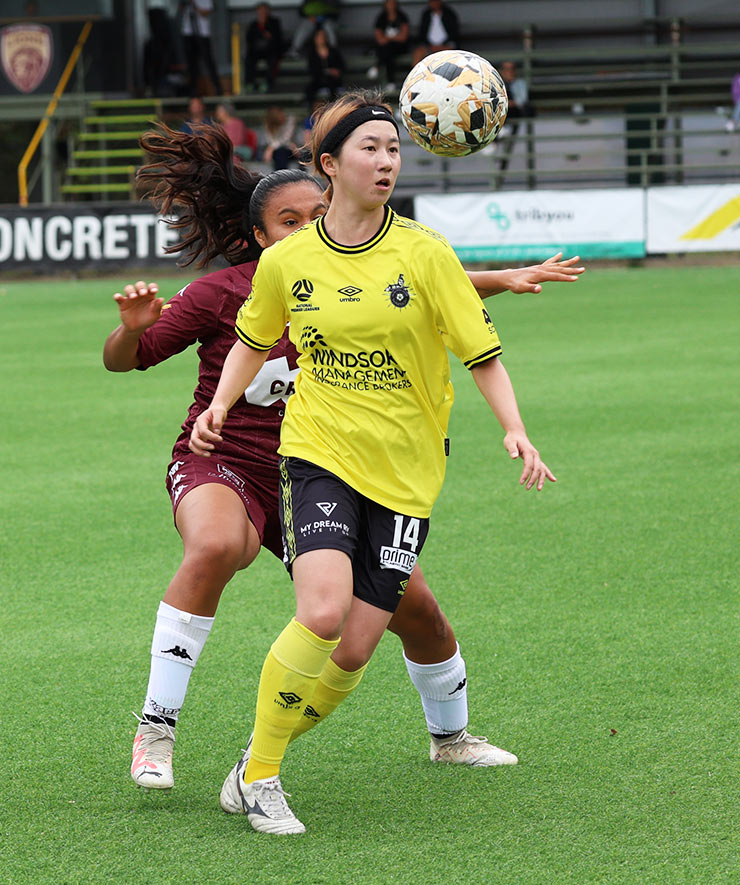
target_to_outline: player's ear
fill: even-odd
[[[261,248],[265,249],[268,245],[267,238],[262,230],[256,226],[253,226],[253,234],[256,241]]]
[[[336,159],[330,153],[323,153],[320,158],[320,162],[322,169],[327,176],[333,177],[336,173]]]

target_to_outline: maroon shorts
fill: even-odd
[[[194,488],[210,483],[222,484],[234,490],[240,497],[250,520],[257,530],[262,545],[279,558],[284,559],[278,508],[279,500],[279,475],[276,469],[250,467],[249,473],[233,463],[227,464],[212,457],[206,458],[193,454],[181,455],[169,464],[165,486],[171,498],[174,515],[182,498]]]

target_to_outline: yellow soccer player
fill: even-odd
[[[324,718],[357,684],[400,599],[427,536],[430,513],[443,482],[447,444],[446,429],[452,398],[446,346],[464,362],[505,431],[504,446],[511,457],[524,459],[520,483],[539,489],[555,478],[527,437],[508,375],[500,361],[501,346],[495,328],[449,244],[440,234],[396,214],[386,206],[400,169],[398,129],[390,109],[376,98],[353,92],[326,107],[316,121],[312,138],[314,165],[330,181],[331,205],[325,215],[263,253],[250,295],[236,318],[239,339],[226,358],[221,379],[209,408],[198,417],[191,436],[192,451],[208,456],[222,441],[220,432],[229,410],[254,377],[289,322],[290,336],[299,352],[299,373],[281,430],[281,514],[285,560],[295,584],[297,613],[273,644],[262,669],[252,745],[225,780],[221,805],[240,802],[255,830],[280,834],[303,833],[305,828],[288,807],[278,775],[289,739],[311,718]]]

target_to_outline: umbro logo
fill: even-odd
[[[349,285],[341,289],[336,290],[341,294],[350,297],[355,296],[362,292],[362,289],[354,286]]]
[[[300,301],[307,301],[311,296],[314,290],[312,282],[306,279],[300,279],[295,282],[292,287],[292,294]]]
[[[331,515],[338,503],[334,502],[316,502],[316,505],[327,517]]]
[[[448,693],[448,696],[453,694],[461,690],[465,687],[467,680],[468,679],[464,678],[453,691]]]
[[[410,580],[407,579],[400,581],[400,585],[401,589],[398,591],[398,595],[403,595],[406,591],[409,581]]]
[[[307,705],[304,711],[304,715],[316,719],[320,718],[320,713],[314,709],[311,705]]]
[[[172,648],[167,650],[161,650],[161,654],[171,654],[176,657],[183,659],[192,660],[191,656],[190,656],[186,650],[177,645]]]
[[[287,705],[294,705],[300,702],[302,698],[296,694],[292,692],[278,692],[278,694]]]

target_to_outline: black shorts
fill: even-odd
[[[372,605],[389,612],[395,611],[406,588],[408,580],[428,534],[429,519],[413,517],[397,513],[363,496],[331,472],[301,459],[291,457],[280,460],[280,513],[283,537],[284,561],[291,575],[293,562],[299,554],[318,549],[335,549],[345,552],[352,561],[355,596]]]

